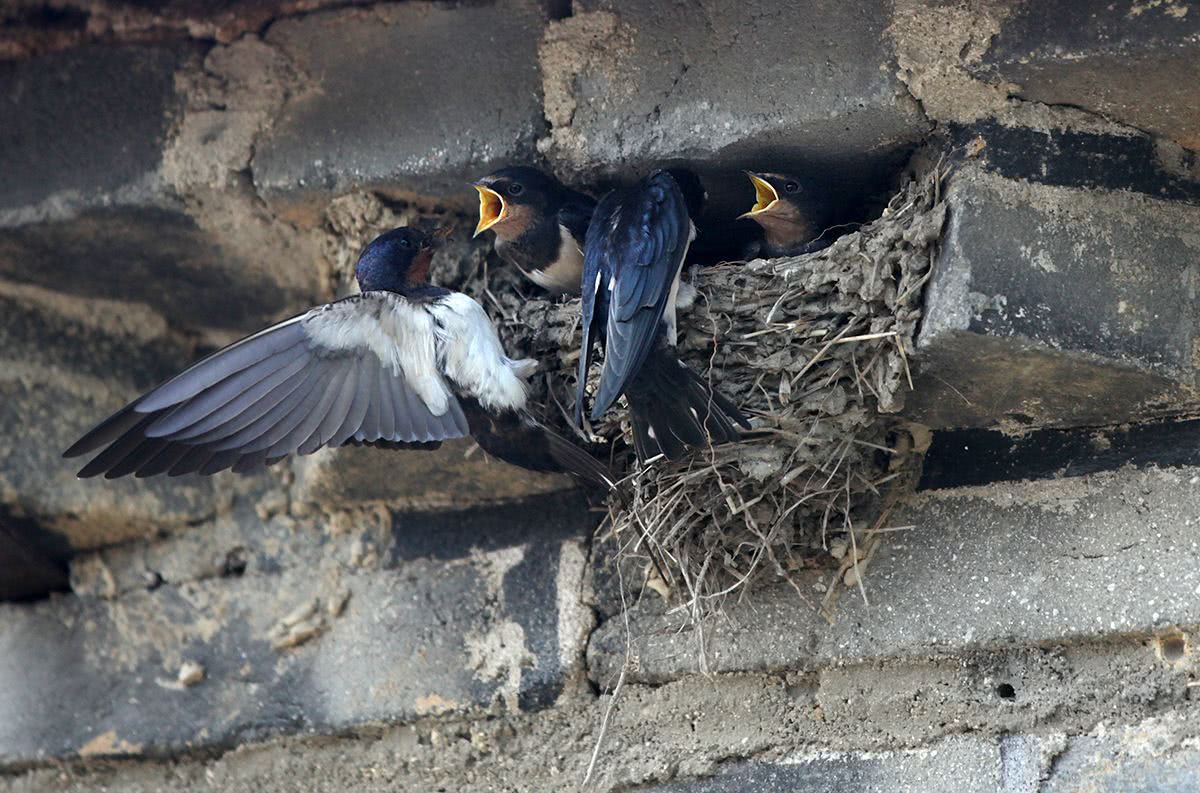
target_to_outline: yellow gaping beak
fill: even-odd
[[[753,173],[746,172],[755,189],[756,200],[750,211],[742,214],[742,218],[751,217],[766,211],[778,200],[778,194],[771,184]]]
[[[497,192],[488,187],[476,183],[475,187],[479,193],[480,200],[479,209],[479,220],[473,236],[476,236],[507,218],[508,207],[502,196]]]

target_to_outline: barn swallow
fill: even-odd
[[[683,169],[659,170],[632,187],[609,193],[596,208],[586,239],[582,303],[583,338],[576,398],[576,422],[582,423],[584,391],[595,339],[604,345],[604,362],[590,415],[597,421],[623,393],[629,405],[636,452],[642,461],[661,453],[670,459],[679,459],[689,448],[739,439],[735,423],[751,428],[746,418],[730,400],[717,392],[679,359],[676,353],[676,298],[680,283],[680,271],[696,232],[695,219],[702,210],[706,195],[696,175]]]
[[[535,284],[555,294],[579,294],[583,268],[583,246],[587,229],[596,202],[591,197],[566,187],[553,177],[532,167],[516,166],[498,170],[474,183],[480,197],[479,218],[475,236],[490,228],[496,235],[495,249],[504,261],[516,267]]]
[[[797,255],[814,251],[828,246],[832,242],[822,235],[828,225],[828,208],[819,198],[819,190],[810,182],[786,174],[746,172],[755,190],[756,200],[751,209],[739,217],[751,219],[761,226],[764,236],[756,254],[769,258]]]
[[[434,240],[415,228],[398,228],[376,237],[360,254],[355,273],[361,292],[313,309],[247,337],[215,353],[137,399],[87,433],[65,453],[66,458],[96,452],[79,477],[199,473],[210,474],[230,468],[239,473],[289,456],[347,444],[369,444],[387,447],[436,448],[442,441],[471,435],[484,450],[505,461],[533,470],[564,471],[596,484],[608,483],[608,472],[594,458],[540,424],[526,411],[526,380],[537,369],[536,361],[508,359],[488,316],[474,299],[427,282]]]

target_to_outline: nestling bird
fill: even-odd
[[[823,237],[829,218],[827,205],[819,199],[819,192],[812,183],[786,174],[746,172],[755,190],[756,200],[751,209],[739,217],[751,219],[760,225],[763,231],[763,238],[756,255],[770,258],[808,253],[828,246],[832,240]]]
[[[589,196],[566,187],[553,177],[532,167],[516,166],[498,170],[474,183],[480,197],[479,220],[474,235],[490,229],[496,233],[495,250],[504,261],[516,267],[533,283],[555,294],[579,294],[583,268],[583,246],[588,224],[596,202]]]
[[[590,417],[597,421],[623,393],[628,401],[637,454],[643,461],[661,452],[672,460],[683,456],[687,448],[738,440],[735,423],[751,428],[746,418],[729,399],[714,390],[676,356],[676,302],[681,268],[695,234],[694,220],[704,206],[705,194],[697,177],[688,170],[657,171],[630,188],[613,191],[600,202],[591,221],[586,240],[582,303],[583,339],[576,400],[576,421],[582,423],[584,392],[595,340],[603,342],[604,362]]]
[[[79,473],[79,477],[200,473],[211,474],[230,468],[239,473],[295,453],[308,454],[328,445],[369,444],[396,447],[436,448],[443,441],[470,435],[490,455],[531,470],[569,472],[596,484],[608,483],[608,471],[594,458],[540,424],[526,411],[526,379],[537,369],[536,361],[508,359],[489,318],[472,298],[427,282],[434,240],[415,228],[398,228],[381,235],[366,246],[355,267],[360,293],[313,309],[247,337],[215,353],[137,399],[87,433],[65,453],[66,458],[98,452]]]

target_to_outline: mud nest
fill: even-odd
[[[887,415],[898,411],[911,384],[908,361],[927,279],[947,212],[940,194],[940,172],[910,180],[891,200],[882,216],[819,252],[798,257],[727,264],[692,271],[696,301],[681,314],[680,350],[684,360],[752,416],[755,429],[743,442],[702,450],[677,464],[658,459],[643,467],[632,466],[622,485],[627,503],[612,498],[604,532],[626,563],[640,560],[652,586],[679,595],[701,613],[728,596],[765,581],[793,580],[791,574],[805,567],[846,564],[844,580],[861,585],[858,567],[887,514],[892,483],[903,477],[908,451]],[[609,442],[611,449],[629,448],[631,438],[625,410],[612,410],[603,422],[580,433],[569,425],[579,351],[579,303],[522,299],[507,285],[494,285],[483,297],[498,320],[507,347],[542,361],[542,376],[534,384],[534,398],[545,407],[545,420],[583,440]]]
[[[612,498],[601,539],[617,547],[622,568],[646,571],[645,582],[666,595],[676,595],[699,616],[714,609],[730,594],[750,592],[757,583],[790,581],[807,601],[792,574],[806,568],[835,567],[845,583],[862,587],[862,566],[869,560],[911,456],[893,418],[910,386],[908,354],[920,316],[921,298],[947,212],[940,193],[941,170],[934,168],[902,186],[880,217],[819,252],[798,257],[727,264],[694,270],[688,275],[697,297],[680,315],[680,352],[685,361],[751,415],[755,428],[741,443],[702,450],[676,464],[659,459],[640,469],[633,463],[626,411],[612,409],[601,423],[579,430],[570,423],[580,342],[578,301],[549,301],[509,268],[496,265],[485,244],[456,242],[435,261],[435,280],[476,296],[494,318],[509,353],[538,359],[542,368],[531,384],[531,403],[541,406],[543,420],[568,435],[608,450],[616,471],[630,471],[621,484],[625,502]],[[345,261],[358,238],[404,218],[381,206],[352,229],[330,224],[346,240]]]

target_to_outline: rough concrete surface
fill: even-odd
[[[562,791],[709,793],[750,790],[1070,792],[1199,790],[1200,472],[1185,453],[1192,424],[1143,425],[1148,416],[1194,413],[1199,107],[1195,3],[1164,1],[1024,3],[1015,0],[695,3],[676,0],[483,2],[328,0],[23,0],[0,11],[0,425],[0,573],[34,572],[0,582],[0,596],[57,594],[0,605],[0,791]],[[339,293],[361,244],[386,227],[419,219],[464,227],[474,196],[464,180],[509,161],[535,161],[596,192],[665,160],[685,159],[702,171],[716,212],[748,208],[743,167],[797,171],[813,178],[841,221],[870,221],[883,206],[914,147],[930,140],[954,167],[949,233],[936,260],[908,403],[944,444],[978,442],[940,427],[983,427],[1007,441],[945,459],[964,486],[919,492],[891,515],[856,577],[824,566],[855,551],[844,534],[828,533],[828,553],[777,572],[794,580],[726,600],[710,618],[693,621],[650,569],[613,565],[610,547],[589,542],[601,515],[561,478],[524,477],[455,443],[437,456],[350,449],[285,465],[254,479],[77,482],[58,452],[107,411],[217,345]],[[465,234],[437,256],[435,277],[467,290],[512,328],[517,280]]]
[[[428,1],[377,6],[367,10],[330,11],[274,24],[265,39],[286,54],[310,82],[289,101],[274,128],[256,150],[253,167],[256,186],[285,212],[304,217],[307,203],[322,201],[358,185],[398,195],[445,193],[471,206],[466,182],[510,160],[528,159],[543,124],[536,56],[544,16],[540,5],[531,0],[502,4],[474,4],[458,8]]]
[[[1075,0],[1051,4],[1014,4],[1014,10],[971,71],[988,82],[1010,84],[1010,92],[1023,99],[1051,105],[1067,104],[1167,137],[1191,149],[1200,148],[1200,117],[1197,113],[1194,87],[1200,80],[1200,17],[1194,4],[1185,1],[1147,2],[1136,0],[1104,4]]]
[[[350,506],[366,501],[381,501],[424,509],[448,509],[467,504],[501,503],[525,497],[571,489],[575,484],[569,476],[525,471],[488,456],[469,439],[447,443],[437,451],[352,448],[324,451],[296,461],[297,483],[296,498],[324,504]]]
[[[582,684],[583,643],[591,626],[591,613],[580,605],[587,560],[580,542],[591,525],[588,515],[555,502],[468,524],[470,531],[449,532],[435,548],[413,544],[403,533],[420,520],[368,511],[317,521],[279,515],[260,524],[246,501],[230,517],[179,538],[77,558],[71,575],[75,596],[59,596],[32,606],[0,606],[0,711],[9,715],[0,727],[0,765],[58,756],[165,755],[193,748],[220,747],[283,732],[336,732],[365,724],[403,721],[434,715],[533,710],[551,705],[565,691]],[[437,530],[428,526],[417,531],[428,538]]]
[[[1200,254],[1200,237],[1188,231],[1200,218],[1200,208],[1181,202],[1157,201],[1132,194],[1043,185],[1009,179],[965,163],[949,181],[950,220],[938,265],[929,286],[924,323],[916,344],[921,355],[921,381],[908,405],[911,416],[935,428],[1006,425],[1018,427],[1100,425],[1196,409],[1194,262]]]
[[[647,592],[631,616],[634,664],[630,672],[635,680],[663,681],[700,670],[702,659],[711,671],[818,669],[834,664],[892,658],[918,659],[1005,646],[1038,646],[1100,637],[1147,636],[1179,626],[1186,631],[1200,623],[1200,541],[1196,529],[1200,506],[1200,470],[1184,468],[1176,470],[1121,471],[1053,481],[1002,484],[922,493],[892,518],[892,525],[912,528],[890,534],[863,576],[869,606],[854,587],[842,591],[829,625],[810,605],[830,586],[844,587],[827,573],[798,575],[807,604],[788,586],[779,586],[770,598],[761,593],[752,603],[727,605],[723,616],[689,627],[687,614],[664,615],[657,595]],[[625,622],[616,616],[601,625],[588,648],[592,674],[611,684],[625,659]]]
[[[549,134],[538,146],[555,168],[592,179],[645,169],[662,160],[688,159],[715,185],[740,169],[801,170],[819,183],[842,213],[861,202],[864,193],[887,188],[887,179],[930,125],[892,72],[892,52],[884,34],[886,5],[872,0],[815,3],[801,11],[793,5],[766,0],[744,3],[613,2],[592,0],[575,4],[573,17],[550,24],[540,52]]]

